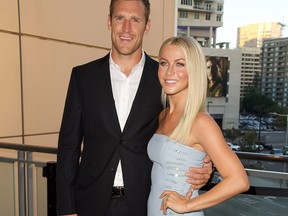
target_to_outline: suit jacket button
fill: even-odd
[[[120,140],[120,145],[121,145],[125,144],[125,140],[120,139],[122,140]]]
[[[110,172],[113,173],[115,172],[114,168],[111,168]]]

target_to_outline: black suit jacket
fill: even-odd
[[[108,208],[116,170],[119,161],[121,158],[123,176],[125,188],[125,198],[131,215],[147,216],[147,199],[149,194],[151,182],[150,175],[152,164],[147,155],[147,143],[158,127],[158,115],[162,109],[161,98],[161,88],[157,75],[158,63],[145,54],[146,59],[142,77],[126,124],[122,132],[119,124],[113,97],[109,69],[109,54],[102,58],[78,67],[73,68],[67,95],[58,143],[57,168],[57,214],[77,213],[81,216],[104,216]],[[81,162],[79,160],[82,151]]]

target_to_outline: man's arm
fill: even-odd
[[[206,185],[210,178],[213,171],[213,166],[210,158],[208,155],[203,159],[204,163],[204,166],[200,168],[190,168],[187,173],[186,171],[186,176],[188,177],[186,181],[190,184],[193,189],[199,189]]]
[[[80,159],[82,138],[83,137],[82,132],[81,117],[82,111],[79,96],[78,90],[76,79],[75,69],[74,68],[71,76],[67,94],[65,104],[59,136],[58,141],[57,159],[56,178],[56,191],[57,197],[56,201],[57,211],[58,215],[72,214],[77,212],[76,203],[75,183],[78,175],[79,159]]]

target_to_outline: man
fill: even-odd
[[[160,100],[161,90],[157,75],[158,63],[150,58],[142,49],[143,36],[148,33],[150,28],[150,5],[149,0],[111,0],[110,7],[110,15],[108,19],[108,28],[111,32],[112,46],[111,53],[102,58],[81,66],[73,68],[66,101],[59,138],[57,162],[57,211],[59,215],[100,216],[147,216],[147,200],[151,185],[150,174],[152,164],[147,155],[147,143],[157,128],[158,122],[158,116],[163,107]],[[190,176],[195,179],[200,179],[195,187],[201,186],[209,180],[210,168],[201,170],[207,175],[198,174]],[[81,162],[79,163],[81,150]]]

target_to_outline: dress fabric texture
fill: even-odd
[[[164,215],[160,208],[162,201],[159,197],[164,190],[172,190],[184,195],[188,192],[190,188],[190,184],[186,183],[186,179],[185,172],[187,172],[190,167],[203,167],[203,159],[207,154],[196,149],[182,144],[172,139],[165,135],[158,134],[154,134],[148,144],[148,152],[149,158],[153,161],[153,165],[151,173],[151,177],[152,183],[151,189],[148,201],[148,216],[159,216]],[[174,215],[197,216],[204,216],[203,211],[197,211],[183,214],[179,214],[174,212],[169,208],[166,215]],[[193,193],[192,198],[198,196],[198,190],[194,190]]]

